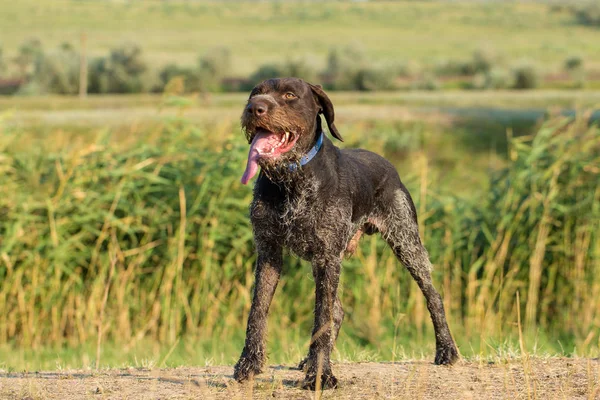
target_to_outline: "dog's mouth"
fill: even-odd
[[[247,184],[250,179],[258,172],[258,161],[262,159],[276,159],[292,149],[298,139],[298,135],[293,132],[287,131],[274,132],[260,127],[253,132],[246,168],[241,180],[242,184]]]

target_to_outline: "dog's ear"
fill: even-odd
[[[338,140],[343,141],[342,137],[338,131],[334,123],[334,111],[333,104],[320,85],[309,84],[310,87],[317,100],[318,104],[320,105],[320,109],[319,113],[324,114],[330,133]]]

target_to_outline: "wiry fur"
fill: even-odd
[[[243,352],[235,367],[234,376],[238,381],[246,381],[261,370],[265,361],[265,341],[267,314],[281,272],[283,247],[287,248],[300,257],[311,262],[316,286],[315,321],[308,355],[301,365],[306,373],[304,387],[314,389],[319,385],[324,388],[337,386],[337,380],[333,374],[330,361],[330,355],[344,317],[344,312],[337,294],[342,257],[353,252],[362,234],[373,234],[379,232],[414,278],[425,296],[436,334],[436,364],[451,364],[457,360],[458,353],[447,324],[441,298],[433,286],[430,275],[431,265],[427,253],[420,240],[415,208],[410,196],[392,165],[376,154],[362,150],[340,150],[325,137],[322,149],[308,164],[292,172],[287,167],[289,160],[307,153],[321,131],[320,113],[324,114],[331,133],[337,138],[341,137],[334,124],[333,106],[322,89],[293,78],[265,81],[254,90],[248,103],[250,107],[256,94],[260,96],[257,101],[262,101],[269,95],[269,113],[259,118],[243,113],[242,124],[251,142],[254,130],[260,127],[273,131],[294,126],[300,136],[294,148],[294,155],[273,160],[261,172],[256,183],[250,213],[258,256],[256,267],[256,282]],[[280,94],[293,90],[299,97],[293,102],[283,100]],[[284,114],[287,122],[280,121]],[[278,116],[272,119],[269,114]]]

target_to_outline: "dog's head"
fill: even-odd
[[[336,139],[343,140],[334,123],[334,109],[330,100],[320,86],[311,84],[297,78],[267,79],[255,87],[251,92],[246,106],[242,114],[241,123],[247,139],[251,145],[246,170],[242,178],[242,183],[246,184],[256,173],[259,166],[266,170],[274,170],[288,164],[296,162],[311,149],[321,131],[321,121],[320,114],[324,115],[330,132]]]

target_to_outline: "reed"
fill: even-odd
[[[201,129],[176,116],[151,130],[116,134],[104,130],[82,141],[57,131],[50,137],[36,139],[37,146],[22,146],[33,133],[4,127],[0,143],[0,344],[12,348],[74,348],[98,344],[98,361],[101,343],[112,343],[125,354],[149,343],[170,351],[164,359],[178,359],[173,351],[201,353],[194,360],[222,359],[233,362],[240,348],[249,309],[255,257],[247,210],[252,191],[238,182],[248,149],[229,123]],[[534,136],[510,140],[508,166],[492,176],[489,191],[477,192],[468,198],[435,192],[424,154],[420,170],[406,180],[419,208],[422,234],[435,266],[434,278],[443,295],[452,328],[464,355],[494,355],[521,343],[546,351],[598,356],[600,333],[600,129],[583,118],[559,118],[548,119]],[[338,358],[361,358],[354,353],[365,347],[382,360],[433,354],[433,340],[429,320],[416,285],[379,238],[370,237],[363,241],[356,256],[344,264],[340,294],[348,315],[338,344]],[[308,264],[287,256],[283,276],[272,308],[270,332],[272,346],[283,350],[274,360],[291,359],[305,351],[311,327],[314,289]]]

